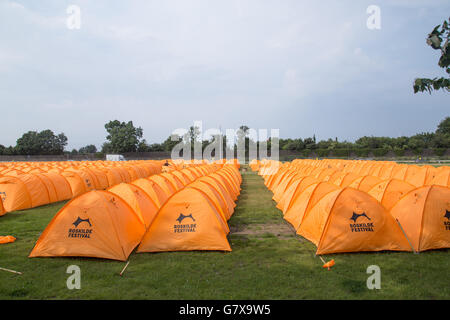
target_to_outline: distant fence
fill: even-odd
[[[282,150],[279,151],[279,159],[282,161],[289,161],[300,158],[330,158],[353,159],[366,159],[405,158],[440,158],[445,159],[450,158],[450,149],[427,149],[420,151],[402,150],[398,151],[382,149],[361,149],[357,150],[343,149],[332,150],[322,149],[316,149],[314,150],[304,150],[300,151]],[[50,161],[85,161],[106,160],[106,155],[102,153],[96,153],[94,154],[75,154],[53,155],[0,155],[0,162],[12,162],[25,161],[29,162]],[[172,156],[170,152],[158,151],[156,152],[144,152],[124,153],[125,160],[157,160],[168,159]]]
[[[340,149],[330,150],[326,149],[304,150],[300,151],[282,150],[279,151],[279,158],[283,161],[289,161],[298,158],[330,158],[353,159],[361,159],[368,158],[366,159],[403,158],[416,158],[420,157],[425,158],[450,158],[450,149],[443,149],[441,148],[437,149],[411,150],[389,150],[379,148],[381,149]]]
[[[69,154],[67,155],[0,155],[0,162],[23,162],[21,161],[29,162],[62,161],[71,161],[69,160],[78,161],[88,160],[92,161],[97,160],[102,160],[97,158],[95,154],[77,155],[73,155]]]
[[[88,161],[105,160],[107,155],[100,153],[96,153],[94,154],[75,154],[53,155],[0,155],[0,162],[34,162],[57,161]],[[126,160],[158,160],[167,159],[171,157],[171,152],[147,152],[139,153],[135,153],[125,153],[123,154]]]

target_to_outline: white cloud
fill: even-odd
[[[191,125],[194,119],[204,120],[205,125],[231,127],[245,123],[249,125],[282,128],[282,136],[303,136],[314,130],[321,136],[349,136],[348,131],[339,123],[345,121],[344,115],[334,113],[339,107],[359,119],[362,129],[369,129],[371,134],[390,134],[391,128],[368,121],[366,115],[376,108],[381,109],[380,116],[395,118],[395,111],[382,109],[378,104],[393,101],[401,108],[407,105],[418,109],[426,100],[411,95],[410,85],[415,74],[438,72],[434,54],[423,41],[428,31],[424,26],[439,24],[441,19],[435,19],[450,8],[448,2],[379,1],[383,17],[382,31],[369,32],[366,27],[366,9],[370,2],[340,1],[307,2],[294,0],[277,1],[239,0],[227,1],[209,0],[135,1],[131,4],[100,0],[95,2],[82,0],[75,2],[81,7],[82,25],[80,30],[68,30],[65,23],[67,2],[44,0],[38,5],[32,2],[7,1],[0,3],[0,106],[3,118],[7,119],[1,144],[12,144],[25,130],[37,127],[57,127],[68,134],[70,147],[82,147],[93,139],[98,146],[104,139],[104,123],[114,118],[139,122],[148,141],[159,142],[166,138],[173,128]],[[320,113],[334,115],[334,125],[321,123],[311,110],[323,108]],[[442,115],[440,109],[428,117],[423,131]],[[420,20],[416,8],[423,8]],[[19,116],[23,125],[16,126]],[[379,96],[387,98],[380,103]]]

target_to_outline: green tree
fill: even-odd
[[[450,34],[450,18],[449,21],[444,21],[441,28],[441,25],[436,26],[433,30],[428,36],[427,40],[427,44],[435,50],[441,50],[441,56],[438,63],[439,67],[444,68],[448,75],[450,75],[450,46],[449,42]],[[414,88],[414,93],[427,91],[431,94],[432,90],[436,90],[443,89],[450,93],[450,78],[441,77],[441,78],[428,79],[426,78],[417,78],[414,83],[413,90]]]
[[[189,129],[188,136],[192,146],[200,137],[200,131],[199,127],[195,126],[196,127],[192,126]]]
[[[92,154],[97,152],[97,149],[95,145],[91,144],[89,145],[88,145],[79,149],[78,152],[81,154]]]
[[[440,122],[437,128],[436,133],[437,134],[450,134],[450,117],[446,117],[445,119]]]
[[[105,128],[108,133],[107,138],[109,145],[103,146],[107,147],[108,152],[117,153],[136,152],[141,141],[143,134],[143,129],[139,127],[138,128],[134,127],[132,120],[127,123],[115,120],[109,122],[105,124]]]
[[[174,147],[182,140],[182,137],[176,134],[170,136],[162,143],[162,147],[164,151],[171,152]]]
[[[58,155],[64,153],[64,149],[67,144],[67,138],[63,133],[56,135],[50,130],[45,130],[38,133],[39,132],[34,131],[30,131],[22,135],[22,137],[18,139],[15,148],[17,153],[23,155]]]
[[[107,153],[111,153],[115,152],[113,150],[110,142],[105,142],[102,144],[101,151],[101,152],[106,154]]]
[[[38,136],[38,132],[34,131],[30,131],[24,134],[17,140],[16,144],[16,148],[15,148],[18,154],[27,155],[35,155],[40,154],[40,148]]]

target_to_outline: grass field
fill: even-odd
[[[17,270],[24,274],[18,275],[0,271],[0,299],[295,299],[450,299],[450,261],[449,250],[432,251],[418,254],[385,252],[379,253],[339,254],[323,257],[327,260],[335,259],[336,264],[330,272],[322,268],[322,262],[315,254],[315,246],[294,233],[271,199],[272,194],[264,186],[262,178],[253,173],[243,172],[242,190],[235,213],[229,222],[231,231],[229,238],[233,251],[229,253],[213,252],[182,252],[147,254],[131,254],[129,265],[123,277],[118,275],[126,263],[96,259],[64,258],[27,258],[39,235],[63,203],[59,203],[22,212],[10,213],[0,218],[0,235],[12,235],[18,237],[15,243],[0,246],[0,267]],[[68,290],[66,286],[67,275],[66,270],[69,265],[78,265],[81,269],[81,290]],[[381,269],[381,290],[370,290],[366,288],[367,268],[371,265],[378,265]]]

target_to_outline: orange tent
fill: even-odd
[[[0,193],[0,216],[4,215],[6,214],[6,210],[4,209],[3,204],[2,196]]]
[[[174,191],[178,191],[183,188],[184,188],[185,184],[183,181],[171,172],[172,173],[161,173],[160,175],[162,176],[171,182],[171,183],[175,188],[176,190]]]
[[[158,208],[155,203],[147,193],[136,185],[122,183],[108,189],[108,191],[121,197],[134,211],[138,216],[140,220],[145,227],[147,229],[156,215]]]
[[[73,197],[76,197],[94,189],[94,186],[89,178],[87,177],[80,171],[75,172],[71,171],[65,171],[60,174],[63,175],[70,185],[72,192]]]
[[[283,196],[285,192],[293,182],[304,177],[294,171],[293,171],[288,174],[285,177],[277,186],[277,187],[272,190],[274,195],[273,195],[272,199],[277,202],[279,202]]]
[[[407,183],[407,182],[395,179],[390,179],[381,182],[368,191],[368,194],[372,196],[377,200],[389,211],[402,197],[415,188],[412,184]]]
[[[291,206],[293,202],[292,200],[296,198],[300,194],[309,186],[313,184],[319,183],[319,181],[313,177],[307,176],[309,177],[303,177],[291,182],[286,191],[276,206],[284,213],[288,211]]]
[[[346,188],[329,193],[316,203],[316,205],[307,212],[297,232],[312,242],[317,246],[317,254],[325,254],[345,252],[376,251],[390,250],[397,251],[411,251],[408,242],[394,218],[372,197],[361,191],[351,188]]]
[[[235,192],[235,191],[231,185],[231,183],[228,179],[223,176],[218,173],[220,172],[216,172],[209,175],[208,176],[214,179],[224,186],[231,197],[232,197],[233,201],[237,200],[237,195]]]
[[[95,189],[99,190],[103,190],[108,188],[109,186],[108,178],[105,172],[97,168],[91,166],[91,167],[82,169],[84,170],[90,173],[90,174],[93,179],[95,187]]]
[[[49,202],[51,203],[71,199],[72,197],[72,193],[70,185],[66,179],[62,175],[51,172],[47,172],[49,173],[36,174],[37,177],[41,179],[41,180],[45,185],[47,189],[49,196]]]
[[[2,196],[4,209],[8,212],[27,209],[47,204],[50,202],[48,191],[44,183],[35,174],[23,174],[16,177],[6,176],[0,178],[0,193]]]
[[[416,252],[434,249],[450,248],[450,188],[435,185],[418,188],[411,191],[406,195],[392,208],[391,213],[400,223]]]
[[[55,216],[41,235],[29,257],[48,257],[63,256],[92,257],[126,261],[131,252],[139,243],[145,232],[145,228],[140,219],[133,210],[126,202],[116,195],[106,191],[91,191],[68,202]]]
[[[176,192],[176,188],[169,179],[161,174],[157,175],[153,175],[147,179],[153,181],[157,184],[162,188],[167,196],[168,197],[174,193]]]
[[[179,170],[174,170],[170,172],[172,175],[176,176],[179,180],[184,186],[192,182],[192,180],[184,173]]]
[[[164,205],[159,211],[138,247],[137,252],[185,251],[196,250],[210,250],[231,251],[227,238],[227,227],[220,214],[217,210],[212,200],[204,193],[200,190],[188,187],[174,194]]]
[[[99,169],[104,172],[108,181],[109,188],[115,185],[126,181],[122,178],[122,177],[119,170],[117,168],[113,167],[107,167]]]
[[[334,183],[342,188],[344,188],[348,186],[361,176],[353,173],[346,173],[345,176],[342,176],[336,180],[335,181]]]
[[[12,236],[8,235],[9,236],[0,236],[0,244],[6,244],[15,242],[16,238]]]
[[[227,235],[229,233],[229,229],[227,224],[228,218],[229,220],[228,210],[227,206],[223,198],[217,190],[211,185],[197,179],[196,181],[188,186],[188,188],[192,188],[196,189],[201,192],[209,198],[214,206],[215,210],[219,213],[223,220],[223,222],[227,231]]]
[[[438,185],[443,186],[450,187],[450,170],[442,170],[434,176],[430,183],[430,185]]]
[[[186,168],[179,171],[180,172],[188,179],[189,179],[189,182],[192,182],[198,177],[191,172],[193,171],[191,171]]]
[[[291,223],[296,230],[298,229],[307,213],[315,204],[327,194],[340,189],[339,187],[333,184],[326,182],[321,182],[316,184],[313,184],[308,187],[302,192],[297,194],[292,200],[289,208],[284,215],[284,219]]]
[[[134,181],[131,184],[135,185],[141,188],[153,201],[158,208],[160,208],[165,202],[168,198],[168,195],[166,195],[163,189],[155,182],[151,180],[147,179],[138,179]]]
[[[170,196],[175,193],[174,187],[169,187],[169,184],[168,184],[166,179],[158,175],[154,175],[146,179],[153,183],[154,183],[153,188],[155,191],[157,195],[159,200],[160,206],[165,203]]]
[[[380,178],[373,176],[364,176],[359,178],[358,178],[351,183],[351,184],[347,186],[350,187],[357,189],[361,191],[367,192],[374,186],[382,181]]]
[[[211,176],[207,176],[205,177],[199,178],[198,182],[199,181],[206,183],[210,185],[216,189],[219,192],[223,199],[226,205],[228,214],[227,213],[228,219],[232,215],[236,206],[236,205],[231,196],[227,191],[225,186],[223,185],[218,181],[212,177]]]

